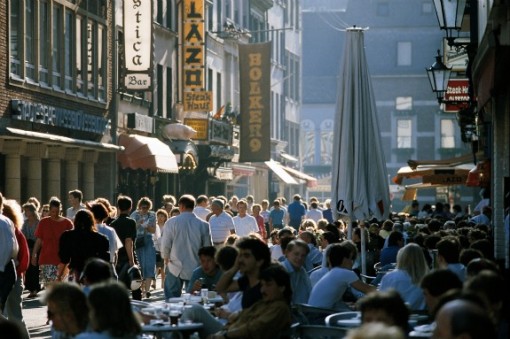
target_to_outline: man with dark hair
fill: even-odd
[[[163,234],[161,241],[161,254],[165,261],[167,271],[166,273],[164,291],[166,299],[173,297],[179,297],[182,292],[183,285],[188,283],[192,275],[193,271],[199,264],[199,257],[198,252],[200,248],[207,246],[212,246],[212,241],[211,232],[209,224],[196,216],[193,212],[195,205],[195,198],[191,195],[184,195],[179,198],[178,205],[180,214],[166,221]]]
[[[422,289],[429,314],[433,315],[438,310],[436,310],[439,300],[443,294],[451,290],[462,289],[462,282],[455,273],[447,269],[437,269],[424,276],[420,284]]]
[[[293,202],[289,204],[288,208],[289,222],[289,226],[296,228],[294,229],[298,229],[301,224],[305,215],[306,215],[306,210],[304,206],[301,202],[301,197],[298,193],[293,196]]]
[[[461,264],[459,260],[460,256],[460,244],[458,239],[454,236],[446,236],[441,240],[437,243],[436,247],[438,252],[437,260],[439,268],[445,268],[451,270],[458,276],[461,281],[465,281],[465,267]]]
[[[128,270],[135,265],[137,261],[134,243],[136,238],[136,221],[129,216],[132,208],[132,201],[130,197],[121,195],[117,199],[117,207],[120,215],[109,225],[114,229],[123,245],[118,251],[116,269],[120,280],[127,288],[131,290],[131,283]],[[132,298],[136,300],[141,300],[142,296],[141,289],[139,288],[132,291]]]
[[[77,212],[82,209],[85,209],[86,207],[82,202],[83,198],[83,194],[80,190],[76,189],[68,192],[68,201],[70,205],[70,206],[66,211],[66,217],[71,220],[74,220],[74,217]]]
[[[373,322],[382,322],[390,326],[398,326],[404,333],[408,332],[408,326],[409,311],[404,301],[398,292],[394,290],[390,290],[386,291],[378,291],[372,292],[360,299],[357,305],[361,313],[362,324]]]
[[[248,308],[261,298],[259,275],[262,270],[269,266],[271,259],[269,250],[266,244],[262,241],[256,238],[248,237],[240,239],[237,244],[239,252],[235,265],[227,271],[225,271],[216,286],[218,293],[243,291],[242,302],[243,309]],[[234,281],[234,277],[238,271],[243,275],[238,279]]]
[[[207,246],[199,249],[198,253],[200,264],[193,272],[186,289],[187,293],[192,293],[196,291],[200,291],[202,288],[206,288],[210,290],[216,290],[216,285],[222,274],[222,273],[215,261],[216,248],[213,246]]]

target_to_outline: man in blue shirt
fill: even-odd
[[[292,293],[292,304],[307,303],[309,298],[312,287],[311,284],[310,279],[304,267],[305,261],[309,251],[308,245],[302,239],[292,240],[286,247],[285,254],[286,259],[282,263],[283,267],[289,272],[291,281]]]
[[[289,225],[295,228],[295,229],[299,229],[299,225],[300,226],[304,216],[306,215],[306,210],[304,206],[301,202],[301,198],[299,194],[295,194],[293,198],[293,202],[288,206],[289,221]]]
[[[284,223],[283,219],[284,219],[285,212],[280,206],[280,201],[278,200],[274,200],[273,205],[273,209],[270,211],[269,218],[270,233],[275,229],[281,229],[284,227]]]
[[[198,253],[199,257],[200,265],[193,272],[187,287],[187,292],[192,293],[196,291],[199,291],[203,288],[207,288],[209,290],[216,290],[216,285],[222,274],[222,273],[215,261],[216,248],[213,246],[207,246],[199,249]]]

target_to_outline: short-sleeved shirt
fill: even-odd
[[[115,262],[115,257],[119,249],[123,247],[123,244],[117,234],[114,228],[105,224],[97,224],[96,227],[99,233],[104,235],[108,238],[109,244],[110,260],[111,264]]]
[[[302,203],[298,201],[295,201],[288,205],[289,223],[289,225],[297,229],[300,225],[302,220],[306,213],[306,209]]]
[[[233,218],[225,212],[220,213],[222,214],[216,215],[212,215],[209,220],[211,232],[213,243],[217,244],[218,243],[223,243],[228,236],[230,235],[230,231],[235,229]]]
[[[222,271],[218,268],[214,276],[208,276],[203,270],[201,266],[198,266],[193,272],[186,289],[188,293],[190,293],[194,284],[197,279],[203,278],[203,283],[202,288],[207,288],[210,290],[216,290],[215,286],[221,277],[222,275]]]
[[[334,267],[317,282],[312,289],[308,303],[312,306],[337,310],[340,311],[349,311],[348,307],[343,303],[342,298],[345,292],[350,285],[359,279],[354,271],[338,267]]]
[[[63,232],[73,229],[73,223],[68,218],[63,218],[59,221],[56,221],[50,217],[46,217],[42,219],[41,218],[34,235],[42,241],[41,250],[39,256],[39,265],[57,265],[61,262],[58,253],[60,238]]]
[[[253,304],[262,299],[261,286],[260,282],[254,286],[250,287],[248,278],[245,276],[241,276],[237,281],[241,291],[243,292],[241,304],[243,309],[246,309],[252,306]]]
[[[281,228],[282,228],[284,224],[283,220],[285,213],[286,212],[282,209],[276,210],[278,209],[274,209],[270,211],[269,217],[272,221],[272,225],[274,226],[278,226]]]
[[[233,218],[235,229],[236,234],[241,237],[246,236],[247,236],[252,232],[259,232],[259,231],[256,219],[252,216],[248,215],[241,217],[238,215]]]
[[[125,240],[128,238],[132,239],[134,243],[136,236],[137,231],[136,226],[136,221],[128,216],[127,214],[121,214],[118,218],[113,221],[110,225],[116,231],[117,235],[124,246],[118,250],[118,263],[127,262],[128,258],[125,246]]]

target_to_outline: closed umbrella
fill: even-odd
[[[332,200],[336,205],[334,210],[337,216],[342,215],[349,217],[349,238],[352,234],[352,219],[365,220],[375,217],[380,220],[387,218],[390,209],[387,169],[380,136],[380,131],[370,75],[364,49],[364,30],[354,27],[346,29],[346,35],[343,58],[340,70],[338,88],[339,92],[337,100],[335,119],[332,179]],[[366,274],[365,234],[361,231],[362,239],[362,273]]]

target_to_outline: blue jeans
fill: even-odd
[[[180,278],[175,276],[169,271],[168,267],[165,267],[165,274],[164,291],[165,299],[168,299],[174,297],[180,297],[182,293],[183,286],[188,284],[190,280],[184,280]]]

